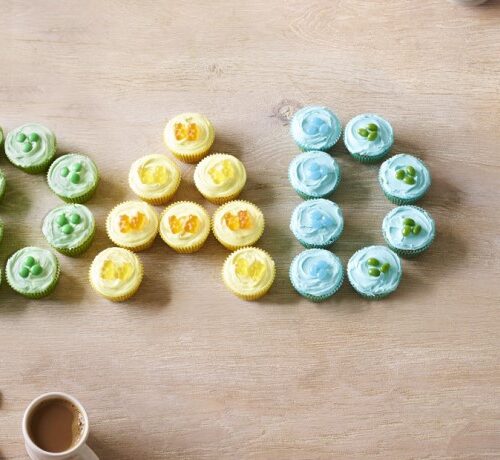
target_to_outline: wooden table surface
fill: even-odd
[[[457,7],[443,0],[210,1],[2,1],[0,20],[0,123],[6,132],[27,121],[41,121],[57,133],[60,153],[79,150],[95,159],[103,179],[89,206],[99,222],[96,242],[84,256],[75,260],[60,255],[63,273],[55,294],[41,301],[27,301],[2,284],[0,292],[0,459],[26,459],[20,432],[22,412],[32,398],[51,389],[71,393],[82,401],[91,418],[90,444],[102,459],[321,459],[344,458],[407,459],[485,459],[500,457],[499,262],[500,252],[498,191],[500,184],[500,0],[475,8]],[[287,182],[287,164],[297,152],[288,132],[288,119],[298,107],[314,103],[333,107],[344,124],[357,113],[375,111],[390,120],[397,134],[393,151],[415,153],[429,164],[434,180],[429,194],[420,202],[437,220],[438,236],[432,248],[416,260],[404,262],[404,278],[398,291],[386,300],[369,303],[355,294],[347,282],[332,300],[317,306],[302,299],[292,290],[286,274],[292,257],[301,250],[288,229],[290,213],[300,201]],[[168,117],[184,111],[201,111],[213,121],[217,133],[213,150],[235,154],[245,162],[249,178],[243,197],[261,206],[268,224],[259,245],[272,253],[279,273],[269,295],[254,304],[238,300],[225,290],[218,276],[227,253],[212,237],[198,255],[176,255],[159,240],[142,255],[146,275],[139,293],[126,304],[113,304],[99,298],[88,286],[87,271],[93,256],[110,245],[103,227],[108,210],[119,201],[135,197],[126,185],[129,164],[140,155],[166,151],[160,134]],[[380,221],[392,207],[377,185],[377,166],[364,166],[350,159],[341,141],[333,150],[343,170],[343,182],[333,198],[344,210],[347,227],[333,250],[346,262],[356,249],[381,241]],[[0,210],[7,229],[0,251],[2,264],[12,251],[29,244],[47,247],[40,230],[42,217],[59,202],[47,187],[43,176],[29,176],[13,168],[2,155],[0,166],[8,176],[9,189]],[[183,182],[175,198],[204,202],[192,184],[193,166],[183,166]]]

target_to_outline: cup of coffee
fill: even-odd
[[[24,414],[22,424],[22,431],[27,452],[32,460],[98,460],[97,456],[86,444],[89,433],[89,424],[88,417],[83,407],[78,400],[67,394],[58,392],[54,392],[41,395],[30,403]]]

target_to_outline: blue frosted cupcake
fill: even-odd
[[[387,296],[396,290],[400,282],[402,275],[402,268],[400,258],[390,249],[385,246],[370,246],[358,250],[350,259],[347,266],[347,272],[350,283],[355,290],[362,296],[369,299],[379,299]]]
[[[342,209],[334,202],[324,199],[315,199],[303,202],[296,207],[292,214],[290,226],[291,231],[302,245],[307,248],[326,248],[335,242],[340,236],[343,230],[344,224]]]
[[[340,120],[332,111],[325,107],[313,106],[309,106],[301,109],[296,112],[291,122],[291,133],[294,140],[301,150],[306,151],[326,151],[333,147],[338,141],[341,135],[342,131]]]
[[[341,261],[336,255],[329,251],[324,249],[307,249],[296,256],[291,263],[289,276],[292,284],[296,291],[304,297],[315,302],[319,302],[327,299],[334,295],[341,286],[344,279],[344,270]]]
[[[402,257],[411,257],[421,253],[428,249],[435,237],[435,225],[434,221],[428,212],[416,206],[400,206],[395,208],[387,214],[382,223],[382,231],[385,241],[392,250]]]
[[[381,166],[379,172],[379,182],[384,193],[389,200],[395,204],[400,205],[412,204],[423,197],[427,192],[431,184],[431,176],[429,171],[425,164],[416,157],[406,154],[398,154],[386,160]]]
[[[386,120],[375,114],[361,114],[350,120],[346,126],[344,133],[344,142],[352,157],[363,163],[374,163],[383,159],[388,153],[394,142],[394,138],[392,126]]]
[[[332,158],[329,154],[319,151],[311,151],[297,155],[292,161],[289,166],[289,180],[292,186],[299,196],[305,199],[324,198],[332,194],[337,188],[340,182],[341,175],[340,168],[336,160]]]

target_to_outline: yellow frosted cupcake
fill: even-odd
[[[160,222],[160,236],[166,244],[179,253],[190,253],[198,251],[204,244],[210,232],[210,218],[204,208],[197,204],[192,202],[181,201],[172,204],[166,208],[162,214]]]
[[[128,201],[120,204],[111,210],[107,218],[106,225],[106,229],[109,237],[114,244],[123,248],[135,251],[140,251],[146,249],[151,246],[158,232],[159,220],[157,213],[149,204],[141,201]]]
[[[89,275],[90,284],[97,293],[109,300],[117,302],[127,300],[135,294],[141,284],[143,276],[143,267],[141,262],[137,255],[127,249],[113,247],[104,250],[97,255],[90,266]]]
[[[219,242],[228,249],[233,250],[243,247],[253,245],[261,236],[264,230],[264,217],[262,211],[256,206],[249,202],[241,200],[235,200],[227,203],[219,207],[214,213],[212,223],[212,227],[214,235]]]
[[[245,300],[255,300],[266,294],[273,284],[275,276],[275,263],[268,253],[258,248],[252,247],[247,247],[238,250],[229,255],[223,265],[222,276],[224,283],[229,290],[239,297]]]
[[[194,183],[201,194],[209,201],[216,204],[221,204],[234,199],[239,195],[245,184],[247,176],[245,168],[242,162],[232,155],[221,153],[215,153],[204,158],[197,166],[194,173]]]
[[[129,172],[129,184],[132,191],[142,199],[150,204],[159,205],[166,203],[174,195],[178,188],[181,180],[181,172],[177,165],[166,156],[162,154],[152,154],[137,159],[132,165]]]
[[[212,124],[204,115],[196,113],[183,113],[169,120],[164,131],[164,141],[168,149],[180,160],[189,163],[193,163],[197,162],[206,155],[214,141],[215,135],[214,129]]]

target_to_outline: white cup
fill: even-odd
[[[59,392],[53,392],[44,394],[38,397],[31,402],[25,411],[22,422],[22,432],[24,439],[27,452],[29,456],[33,460],[99,460],[97,456],[86,444],[89,434],[89,422],[87,414],[80,402],[71,396],[67,394]],[[70,449],[59,453],[48,452],[43,450],[34,443],[29,435],[28,424],[30,416],[34,410],[40,403],[50,399],[63,399],[69,402],[75,406],[83,417],[84,421],[83,431],[77,444]]]

